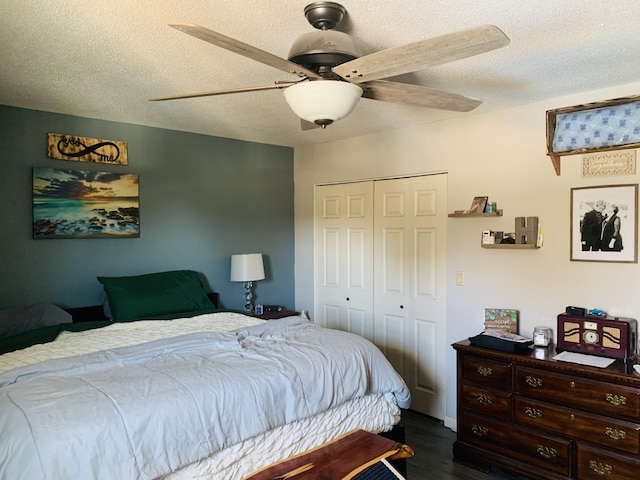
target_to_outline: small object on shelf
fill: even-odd
[[[473,200],[471,205],[469,209],[464,212],[468,214],[473,213],[484,213],[486,205],[488,200],[488,196],[476,196]]]
[[[538,217],[515,217],[515,244],[537,244],[539,232],[538,223]]]
[[[497,209],[496,204],[495,202],[488,202],[485,208],[485,213],[495,213]]]
[[[514,244],[516,243],[515,238],[515,233],[512,232],[510,233],[503,234],[501,241],[498,243],[503,244]]]

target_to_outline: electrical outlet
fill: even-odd
[[[464,272],[460,271],[457,271],[456,274],[456,286],[464,286]]]

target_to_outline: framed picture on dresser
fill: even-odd
[[[637,220],[638,184],[580,187],[571,189],[570,252],[570,261],[633,263],[637,263]]]

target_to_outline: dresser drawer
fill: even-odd
[[[511,377],[512,369],[511,364],[494,361],[472,356],[466,356],[463,358],[462,371],[462,381],[501,391],[510,391],[512,386],[511,383]]]
[[[467,413],[463,415],[462,424],[458,426],[458,438],[465,442],[486,450],[565,476],[570,476],[570,441],[552,436],[519,429],[512,424],[488,417]]]
[[[640,477],[640,459],[618,455],[580,444],[577,444],[577,478],[581,480],[600,480],[604,478],[608,480],[625,480],[636,479]]]
[[[571,407],[582,408],[599,414],[634,420],[640,420],[640,390],[610,383],[587,380],[576,377],[522,367],[517,367],[515,375],[515,392],[531,397],[543,399],[549,402],[558,403]]]
[[[606,447],[634,454],[640,453],[640,425],[635,423],[601,416],[533,400],[516,395],[514,399],[514,421],[547,431],[561,434],[575,439],[588,441]]]
[[[504,393],[499,393],[488,391],[472,385],[463,385],[462,390],[463,404],[466,408],[474,410],[480,413],[484,413],[502,418],[508,420],[510,419],[511,405],[511,395]]]

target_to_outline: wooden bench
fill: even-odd
[[[334,440],[321,445],[313,449],[261,469],[248,476],[244,480],[282,480],[290,478],[294,480],[351,480],[382,459],[391,460],[413,456],[413,452],[410,447],[390,439],[361,430],[354,430]]]

